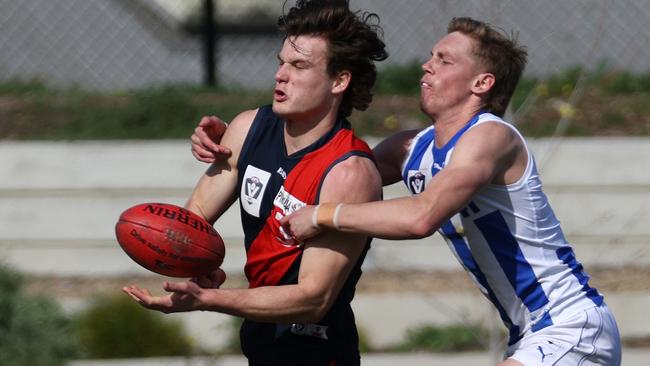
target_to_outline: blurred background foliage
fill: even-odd
[[[0,265],[0,366],[18,365],[51,366],[65,365],[71,359],[101,359],[205,355],[240,354],[239,331],[242,320],[233,316],[228,331],[228,342],[220,349],[208,350],[200,349],[193,344],[189,336],[179,322],[165,318],[163,314],[147,310],[122,294],[97,296],[81,310],[65,313],[56,301],[47,298],[28,295],[23,292],[24,283],[23,276],[10,268]],[[404,341],[386,349],[375,349],[369,344],[368,336],[363,328],[359,328],[360,348],[362,352],[384,351],[405,352],[417,351],[432,352],[448,352],[486,349],[481,342],[489,336],[486,330],[476,325],[441,327],[423,325],[408,331]]]
[[[257,91],[229,88],[213,88],[184,85],[169,85],[146,89],[117,92],[92,92],[78,88],[54,89],[39,81],[18,81],[0,82],[0,139],[23,140],[187,139],[201,116],[216,115],[230,121],[239,112],[272,102],[271,91]],[[569,118],[571,123],[565,135],[572,136],[646,136],[650,134],[650,73],[638,74],[603,70],[587,71],[578,66],[560,73],[543,78],[523,78],[513,97],[509,116],[528,137],[543,137],[552,135],[559,118]],[[350,119],[360,135],[385,136],[401,129],[421,128],[430,124],[419,110],[419,82],[422,72],[419,64],[414,62],[404,66],[394,65],[386,67],[378,77],[374,101],[366,112],[355,111]]]
[[[111,296],[106,296],[95,299],[87,309],[77,314],[75,327],[79,346],[80,356],[84,358],[126,358],[149,357],[178,356],[188,356],[194,353],[189,337],[179,322],[164,318],[163,314],[145,309],[122,293]]]
[[[407,330],[404,341],[391,349],[391,351],[402,352],[458,352],[486,350],[485,340],[489,339],[489,331],[478,325],[456,325],[444,327],[437,327],[429,325],[421,325],[423,326]]]
[[[162,315],[145,309],[121,293],[113,296],[98,296],[80,311],[65,312],[57,301],[43,296],[37,296],[24,293],[25,279],[19,272],[0,264],[0,366],[52,366],[65,365],[69,360],[83,358],[99,359],[104,358],[152,357],[161,356],[188,356],[198,353],[179,322],[169,320]]]
[[[77,354],[75,340],[70,335],[73,328],[73,321],[66,316],[56,302],[44,297],[26,295],[22,290],[23,278],[19,273],[0,265],[0,366],[28,365],[33,366],[54,366],[63,365]]]

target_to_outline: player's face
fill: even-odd
[[[428,115],[434,118],[444,111],[456,108],[462,108],[472,94],[471,89],[476,77],[479,73],[479,66],[475,57],[472,53],[473,42],[471,38],[459,32],[454,32],[445,36],[433,47],[430,59],[422,65],[424,75],[421,80],[421,97],[420,101],[421,109]]]
[[[285,40],[281,51],[278,56],[279,64],[275,77],[275,86],[273,104],[273,111],[285,119],[311,118],[322,115],[332,108],[334,95],[332,89],[335,80],[327,74],[327,42],[323,37],[307,36],[302,35],[295,37],[289,37]]]

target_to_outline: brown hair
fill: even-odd
[[[345,117],[350,115],[353,108],[359,110],[365,110],[372,100],[371,90],[376,81],[377,73],[374,62],[385,60],[388,56],[385,46],[379,35],[382,31],[379,25],[379,18],[377,14],[364,12],[352,12],[349,8],[349,2],[345,0],[298,0],[295,6],[289,9],[288,13],[279,17],[278,22],[279,29],[284,33],[285,37],[303,35],[312,35],[324,37],[328,42],[328,74],[333,77],[342,71],[347,70],[352,74],[350,84],[345,93],[338,112]]]
[[[448,27],[448,33],[461,32],[474,40],[473,52],[488,72],[492,73],[495,77],[495,83],[488,96],[485,107],[492,113],[499,116],[503,116],[527,62],[527,53],[526,48],[518,44],[515,36],[509,37],[486,23],[469,18],[453,18]]]

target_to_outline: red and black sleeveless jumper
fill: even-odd
[[[243,145],[238,164],[239,175],[238,182],[242,224],[244,229],[247,260],[245,271],[250,287],[275,286],[297,283],[303,247],[284,234],[277,219],[306,205],[318,204],[320,192],[325,176],[338,163],[352,156],[361,156],[372,159],[371,151],[365,142],[355,137],[349,123],[343,117],[337,120],[332,130],[311,145],[291,155],[287,155],[284,140],[284,121],[274,114],[270,106],[260,107]],[[369,239],[364,250],[331,308],[322,320],[316,324],[287,324],[267,323],[245,320],[240,332],[242,349],[252,365],[359,365],[358,336],[353,313],[350,304],[353,298],[356,284],[361,276],[361,265],[370,245]]]

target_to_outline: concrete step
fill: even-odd
[[[0,240],[45,239],[78,241],[87,239],[108,240],[114,238],[113,228],[118,216],[124,209],[139,203],[155,201],[184,205],[194,184],[205,168],[191,157],[187,142],[93,142],[59,143],[0,142]],[[644,224],[650,221],[650,139],[598,139],[594,140],[567,140],[552,150],[555,158],[548,161],[542,174],[548,196],[568,236],[604,236],[616,242],[638,241],[650,237],[650,226]],[[233,238],[241,237],[242,233],[239,217],[238,205],[234,205],[217,223],[216,227],[223,236]],[[401,183],[385,188],[386,199],[407,194]],[[545,140],[532,142],[533,150],[550,151]]]
[[[481,325],[487,329],[504,330],[503,326],[497,322],[493,323],[498,317],[493,308],[478,292],[474,293],[392,293],[372,294],[358,293],[353,302],[357,327],[365,334],[368,341],[373,347],[382,348],[395,345],[404,340],[409,330],[425,325],[441,326],[458,325]],[[183,324],[194,343],[207,350],[217,350],[224,346],[232,332],[231,317],[223,314],[204,312],[191,312],[165,315],[170,319],[174,319]],[[647,324],[644,320],[650,300],[650,293],[606,293],[606,302],[616,317],[621,335],[628,338],[647,338],[650,334]],[[82,309],[85,305],[77,301],[69,302],[63,301],[64,306],[70,311]]]
[[[62,239],[0,239],[0,260],[5,263],[29,275],[46,276],[68,276],[91,277],[104,276],[113,277],[127,275],[146,275],[151,274],[131,260],[121,249],[114,239]],[[364,264],[364,270],[410,271],[420,271],[443,270],[450,271],[459,270],[460,266],[440,236],[436,234],[431,238],[398,242],[385,240],[375,240]],[[625,242],[619,242],[619,238],[595,237],[576,238],[573,245],[577,258],[588,268],[595,266],[604,267],[608,266],[615,267],[635,266],[650,267],[650,245],[647,237],[627,238]],[[225,237],[226,255],[222,268],[229,273],[240,275],[245,261],[245,251],[240,237]]]
[[[136,141],[32,142],[0,141],[0,189],[116,188],[151,187],[170,188],[191,188],[206,168],[205,164],[197,162],[191,155],[189,140]],[[545,185],[598,186],[626,185],[641,186],[650,184],[650,139],[633,137],[615,138],[593,138],[529,139],[529,145],[538,163]],[[371,147],[380,141],[375,138],[367,138]]]
[[[114,238],[114,226],[121,212],[134,205],[146,202],[161,202],[183,205],[190,194],[190,190],[133,190],[114,190],[0,191],[0,239],[62,239],[77,240],[82,239],[105,240]],[[567,236],[607,236],[624,243],[627,238],[642,237],[650,237],[650,207],[650,184],[643,189],[620,190],[616,191],[604,190],[582,189],[577,191],[568,189],[562,190],[549,189],[547,194]],[[217,222],[215,226],[222,236],[235,238],[243,236],[240,221],[239,204],[234,204]],[[393,194],[398,188],[388,187],[387,199],[398,196]]]

